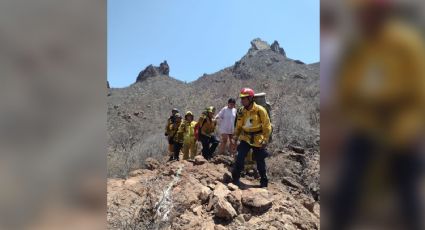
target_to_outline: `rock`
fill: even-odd
[[[150,157],[146,159],[144,163],[146,168],[150,170],[153,170],[159,167],[160,163],[156,160],[157,159],[151,158]]]
[[[245,223],[245,219],[242,214],[237,216],[236,216],[235,220],[242,224]]]
[[[257,38],[251,41],[251,46],[250,51],[251,49],[254,50],[265,50],[270,49],[270,47],[268,43],[264,41],[259,38]]]
[[[293,76],[294,79],[306,79],[307,77],[303,74],[299,73],[295,73]]]
[[[216,164],[220,164],[221,163],[225,165],[230,167],[233,166],[234,158],[230,156],[224,155],[216,155],[216,156],[212,158],[211,162]]]
[[[165,62],[160,63],[159,69],[159,73],[163,75],[167,75],[168,77],[169,73],[169,66],[166,60],[163,61]]]
[[[197,165],[201,165],[207,163],[207,161],[203,156],[199,155],[195,157],[194,160],[194,164]]]
[[[200,205],[197,206],[192,209],[192,212],[198,216],[201,216],[202,214],[202,206]]]
[[[223,198],[219,198],[217,202],[214,206],[214,213],[216,217],[221,218],[228,220],[230,220],[234,218],[237,214],[235,210],[229,202],[228,202]]]
[[[198,198],[203,202],[201,203],[206,203],[208,200],[211,193],[211,189],[205,186],[202,186],[198,195]]]
[[[308,210],[313,213],[314,211],[314,204],[315,204],[314,200],[310,200],[306,199],[302,201],[302,205]]]
[[[165,75],[168,76],[169,74],[169,69],[170,69],[168,64],[167,61],[165,61],[161,63],[159,67],[158,67],[151,65],[147,66],[144,70],[140,72],[136,80],[136,82],[140,82],[148,78],[157,76],[161,75]]]
[[[230,192],[227,187],[223,184],[222,183],[218,183],[215,187],[214,191],[213,192],[213,196],[216,197],[221,198],[225,198],[227,194],[231,193]]]
[[[318,182],[316,183],[312,183],[314,182],[310,183],[308,187],[315,200],[318,201],[320,200],[320,186]]]
[[[148,65],[144,70],[140,72],[136,80],[136,82],[140,82],[150,77],[158,76],[159,74],[157,68],[152,65]]]
[[[305,65],[305,63],[299,60],[295,60],[293,61],[297,64],[300,64]]]
[[[134,177],[146,174],[149,170],[143,169],[136,169],[138,170],[134,170],[128,173],[128,177]]]
[[[283,48],[280,47],[278,41],[275,40],[272,44],[270,48],[271,48],[271,50],[284,56],[286,56],[286,54]]]
[[[234,191],[239,189],[239,187],[232,183],[230,183],[227,185],[230,191]]]
[[[251,218],[252,217],[251,214],[244,214],[243,216],[246,222],[248,222]]]
[[[224,230],[228,229],[226,228],[222,225],[219,224],[214,226],[214,230]]]
[[[230,183],[232,181],[232,177],[230,172],[225,172],[223,175],[223,180],[222,178],[223,183]]]
[[[294,180],[291,178],[285,177],[282,179],[282,183],[293,188],[300,189],[301,189],[304,187],[298,183]]]
[[[203,222],[200,229],[203,230],[210,230],[214,229],[215,226],[214,222]]]
[[[288,147],[289,149],[297,153],[304,154],[305,152],[304,148],[303,147],[291,144],[289,144]]]
[[[262,213],[266,211],[272,207],[272,200],[268,191],[268,190],[260,188],[250,188],[247,190],[242,191],[242,199],[241,201],[243,205],[248,207],[249,208],[254,212],[258,212]]]
[[[209,189],[210,188],[212,190],[216,189],[215,188],[215,184],[211,184],[211,183],[207,185]]]
[[[233,206],[235,210],[239,213],[242,211],[242,205],[241,201],[242,195],[242,191],[240,190],[236,190],[231,192],[227,195],[226,196],[226,200]]]

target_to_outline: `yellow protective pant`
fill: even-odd
[[[182,150],[183,154],[183,160],[186,160],[190,158],[190,159],[194,159],[195,156],[197,152],[197,144],[195,139],[193,138],[190,140],[186,140],[184,141]]]

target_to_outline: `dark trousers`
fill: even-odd
[[[210,137],[200,134],[200,140],[202,144],[202,156],[206,159],[208,160],[211,159],[219,143],[219,142],[215,136],[213,135]]]
[[[173,156],[175,160],[179,160],[179,154],[182,147],[182,143],[174,142],[174,156]]]
[[[369,169],[377,154],[384,154],[390,156],[389,169],[392,173],[391,177],[400,200],[399,206],[405,222],[408,224],[409,229],[423,229],[423,224],[420,215],[422,211],[418,186],[420,181],[421,169],[422,162],[421,155],[415,150],[394,150],[380,151],[377,142],[363,135],[355,135],[349,141],[346,147],[344,154],[343,170],[339,179],[336,193],[333,197],[333,201],[331,213],[332,215],[332,223],[329,229],[336,229],[340,230],[347,229],[358,208],[358,204],[364,193],[363,182],[368,175]]]
[[[232,171],[232,176],[234,183],[239,183],[240,175],[241,172],[244,168],[245,159],[250,149],[254,150],[253,151],[253,159],[256,161],[257,165],[257,169],[261,178],[260,181],[261,184],[267,184],[268,180],[266,173],[266,169],[265,158],[269,155],[265,148],[254,147],[250,145],[246,142],[245,141],[241,141],[237,148],[237,153],[238,151],[236,162]]]

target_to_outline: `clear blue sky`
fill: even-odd
[[[165,59],[170,66],[170,75],[180,80],[189,82],[195,80],[204,73],[213,73],[219,70],[232,65],[246,53],[250,46],[250,41],[258,37],[266,41],[270,44],[276,39],[284,49],[288,57],[301,60],[307,63],[318,62],[320,57],[319,38],[319,0],[265,0],[259,1],[245,0],[113,0],[108,0],[107,14],[108,64],[107,77],[111,87],[124,87],[134,83],[139,72],[150,64],[157,66]]]

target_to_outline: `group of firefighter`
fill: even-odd
[[[165,133],[169,144],[168,149],[170,153],[170,157],[169,161],[179,160],[180,150],[183,154],[183,160],[193,159],[197,153],[197,141],[201,142],[202,146],[202,155],[207,161],[211,160],[217,147],[219,146],[219,154],[224,154],[229,141],[228,152],[233,155],[237,152],[236,159],[232,172],[232,177],[234,185],[241,186],[240,177],[241,173],[245,168],[245,159],[252,148],[252,153],[251,157],[257,164],[257,168],[260,179],[260,187],[267,187],[268,183],[266,172],[265,158],[269,155],[266,149],[271,133],[271,124],[268,112],[263,106],[257,104],[254,100],[255,91],[249,88],[243,88],[239,95],[241,101],[242,107],[236,110],[236,100],[232,98],[228,99],[228,105],[221,109],[217,115],[214,106],[206,107],[196,123],[192,111],[187,111],[183,117],[176,108],[172,109],[172,115],[168,118]],[[219,124],[220,142],[215,135],[218,120]]]

